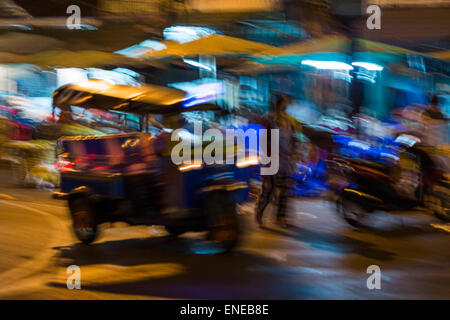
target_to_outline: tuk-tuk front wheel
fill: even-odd
[[[208,240],[214,242],[218,246],[225,252],[229,252],[234,249],[237,245],[239,241],[240,232],[237,227],[237,224],[231,222],[226,225],[215,227],[210,230],[207,237]]]
[[[73,229],[78,239],[85,244],[89,244],[95,240],[98,234],[97,229],[97,225],[95,217],[94,210],[92,203],[88,198],[84,197],[71,201],[70,206],[71,216],[72,214]]]
[[[363,226],[363,219],[367,216],[368,212],[362,205],[354,201],[344,198],[341,195],[336,202],[337,210],[342,216],[347,223],[356,228]]]

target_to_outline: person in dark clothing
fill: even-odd
[[[295,119],[288,115],[285,111],[291,100],[286,95],[278,95],[274,104],[274,112],[270,113],[260,121],[268,131],[269,135],[271,129],[279,129],[279,169],[277,173],[273,175],[262,175],[262,191],[258,199],[256,209],[256,218],[257,222],[261,227],[264,210],[272,199],[278,188],[278,198],[277,223],[286,227],[286,216],[289,188],[291,184],[291,176],[296,168],[296,156],[297,144],[296,133],[301,130],[299,123]],[[272,151],[269,143],[268,148],[268,154]],[[268,143],[272,139],[268,137]]]

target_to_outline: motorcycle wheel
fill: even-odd
[[[421,199],[422,195],[423,178],[423,174],[420,159],[411,154],[406,152],[402,152],[399,156],[399,162],[397,166],[393,168],[393,172],[391,174],[394,178],[394,184],[395,188],[399,195],[405,198],[412,200],[416,200]]]
[[[93,242],[96,238],[98,234],[97,229],[97,224],[95,218],[94,212],[91,201],[86,198],[79,198],[70,203],[70,210],[72,215],[73,229],[77,237],[81,242],[85,244],[89,244]]]
[[[337,201],[337,209],[347,223],[356,228],[362,226],[362,220],[367,216],[368,212],[360,205],[355,202],[346,199],[340,198]]]

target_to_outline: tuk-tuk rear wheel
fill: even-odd
[[[339,197],[336,203],[337,207],[337,210],[348,224],[356,228],[362,227],[363,223],[362,222],[369,212],[363,208],[363,206],[355,202],[345,198]]]
[[[214,228],[210,231],[207,237],[209,241],[216,243],[224,252],[229,252],[234,249],[237,245],[239,241],[239,237],[240,233],[236,226],[226,226]]]
[[[210,224],[209,231],[206,239],[213,242],[224,251],[227,252],[231,251],[238,243],[240,239],[240,233],[241,235],[237,214],[237,210],[236,206],[229,197],[228,193],[221,191],[223,192],[216,192],[208,196],[208,200],[206,204],[207,212],[210,218]]]
[[[78,239],[85,244],[89,244],[93,242],[96,238],[98,233],[97,230],[97,225],[92,204],[87,198],[84,197],[73,200],[70,204],[70,208],[72,216],[73,229]]]

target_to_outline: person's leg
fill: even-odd
[[[277,178],[277,186],[279,190],[279,191],[277,217],[277,219],[276,217],[278,223],[285,224],[286,215],[288,202],[289,184],[289,177],[287,176],[280,176],[278,177]]]
[[[275,185],[274,180],[274,176],[262,176],[262,190],[257,203],[256,217],[258,224],[262,225],[262,219],[264,211],[271,199],[272,198]]]

